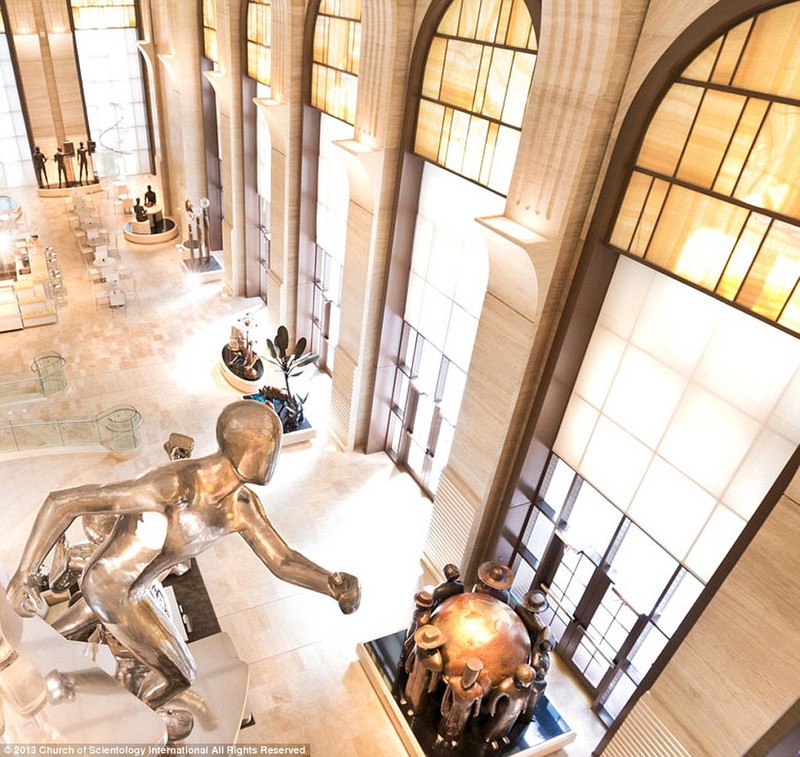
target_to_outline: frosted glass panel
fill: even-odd
[[[576,470],[581,471],[580,463],[599,417],[599,411],[587,403],[574,393],[566,410],[553,450]]]
[[[745,524],[744,520],[740,518],[723,506],[719,506],[712,515],[709,521],[686,560],[687,567],[692,570],[703,580],[708,581],[741,532]]]
[[[730,404],[716,397],[707,390],[690,385],[680,404],[659,448],[659,452],[674,465],[686,473],[716,496],[720,497],[758,434],[760,427],[757,422]]]
[[[616,374],[626,346],[625,340],[599,325],[596,328],[576,382],[574,391],[593,405],[598,408],[602,407],[612,382]]]
[[[668,551],[678,559],[683,559],[700,532],[715,504],[715,499],[683,474],[659,458],[655,458],[647,472],[628,513],[646,532],[650,534]]]
[[[800,341],[708,295],[627,258],[620,258],[553,448],[567,463],[691,570],[704,578],[711,574],[747,518],[756,510],[800,442]]]
[[[792,442],[768,429],[764,429],[748,452],[722,498],[723,503],[744,519],[749,519],[761,502],[763,495],[777,478],[788,459],[794,451],[798,442],[796,437]]]
[[[651,285],[643,292],[644,304],[640,316],[636,321],[631,340],[637,346],[682,373],[691,374],[709,342],[721,309],[713,299],[670,278],[649,270],[651,277]],[[634,285],[641,285],[642,281],[637,277]]]
[[[626,431],[601,415],[590,439],[579,470],[582,475],[621,509],[626,510],[640,482],[652,455],[652,451]]]
[[[797,348],[797,338],[773,328],[765,328],[761,322],[741,312],[730,308],[720,318],[708,347],[698,364],[696,380],[711,391],[733,403],[761,422],[765,422],[785,390],[788,383],[800,366],[800,352]]]
[[[655,448],[662,436],[681,397],[687,382],[687,378],[636,347],[630,346],[625,353],[603,409],[605,414],[651,448]]]

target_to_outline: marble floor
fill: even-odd
[[[432,506],[409,475],[398,471],[384,453],[366,455],[341,450],[326,434],[330,379],[312,369],[299,379],[309,393],[308,415],[319,432],[313,441],[284,449],[275,476],[261,494],[270,519],[289,544],[322,566],[359,575],[364,590],[360,611],[345,617],[330,599],[282,582],[267,571],[242,540],[231,536],[200,556],[199,563],[220,623],[250,667],[249,703],[256,723],[240,732],[239,743],[308,744],[316,757],[398,757],[406,753],[357,660],[356,644],[407,626],[416,589],[439,578],[424,573],[420,560]],[[14,421],[92,416],[119,403],[131,404],[143,414],[142,445],[135,455],[122,459],[102,451],[49,449],[0,455],[0,563],[12,573],[38,507],[51,489],[131,478],[166,461],[163,443],[173,430],[193,436],[196,456],[215,450],[214,423],[219,410],[241,395],[223,380],[216,362],[235,319],[250,311],[263,330],[267,316],[262,301],[229,296],[219,281],[199,284],[182,272],[174,242],[157,248],[130,245],[120,234],[126,218],[110,197],[94,195],[105,225],[117,239],[122,264],[137,279],[138,299],[119,312],[97,302],[61,198],[39,199],[31,188],[13,192],[23,205],[26,223],[38,231],[43,244],[56,246],[67,296],[56,324],[0,334],[0,375],[25,372],[36,355],[53,349],[65,357],[69,387],[60,395],[44,400],[0,405],[0,419]],[[559,755],[588,757],[604,730],[566,671],[557,662],[549,678],[549,694],[579,737]],[[155,180],[138,176],[138,191]]]

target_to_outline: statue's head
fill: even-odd
[[[282,431],[281,422],[271,405],[252,400],[240,400],[225,407],[218,418],[216,432],[219,448],[245,483],[266,484],[273,475],[281,445]]]

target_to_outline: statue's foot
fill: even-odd
[[[175,742],[183,739],[191,733],[194,723],[194,718],[192,713],[187,709],[171,707],[170,705],[165,705],[155,710],[165,722],[169,742]]]

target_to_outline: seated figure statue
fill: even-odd
[[[50,493],[38,513],[17,570],[7,587],[8,600],[20,615],[42,614],[46,608],[42,595],[39,567],[74,520],[83,517],[109,534],[87,560],[79,582],[81,596],[53,625],[66,637],[78,637],[99,624],[104,633],[142,664],[145,672],[137,683],[137,696],[156,710],[192,686],[197,670],[189,648],[154,599],[150,586],[177,565],[194,557],[228,534],[239,533],[271,572],[283,580],[333,597],[345,614],[356,610],[361,599],[358,579],[346,573],[330,573],[288,546],[271,524],[258,497],[246,484],[266,484],[272,477],[280,449],[282,430],[280,421],[269,405],[242,399],[225,407],[218,418],[216,432],[219,450],[205,457],[174,460],[135,479],[106,485],[87,485]]]

